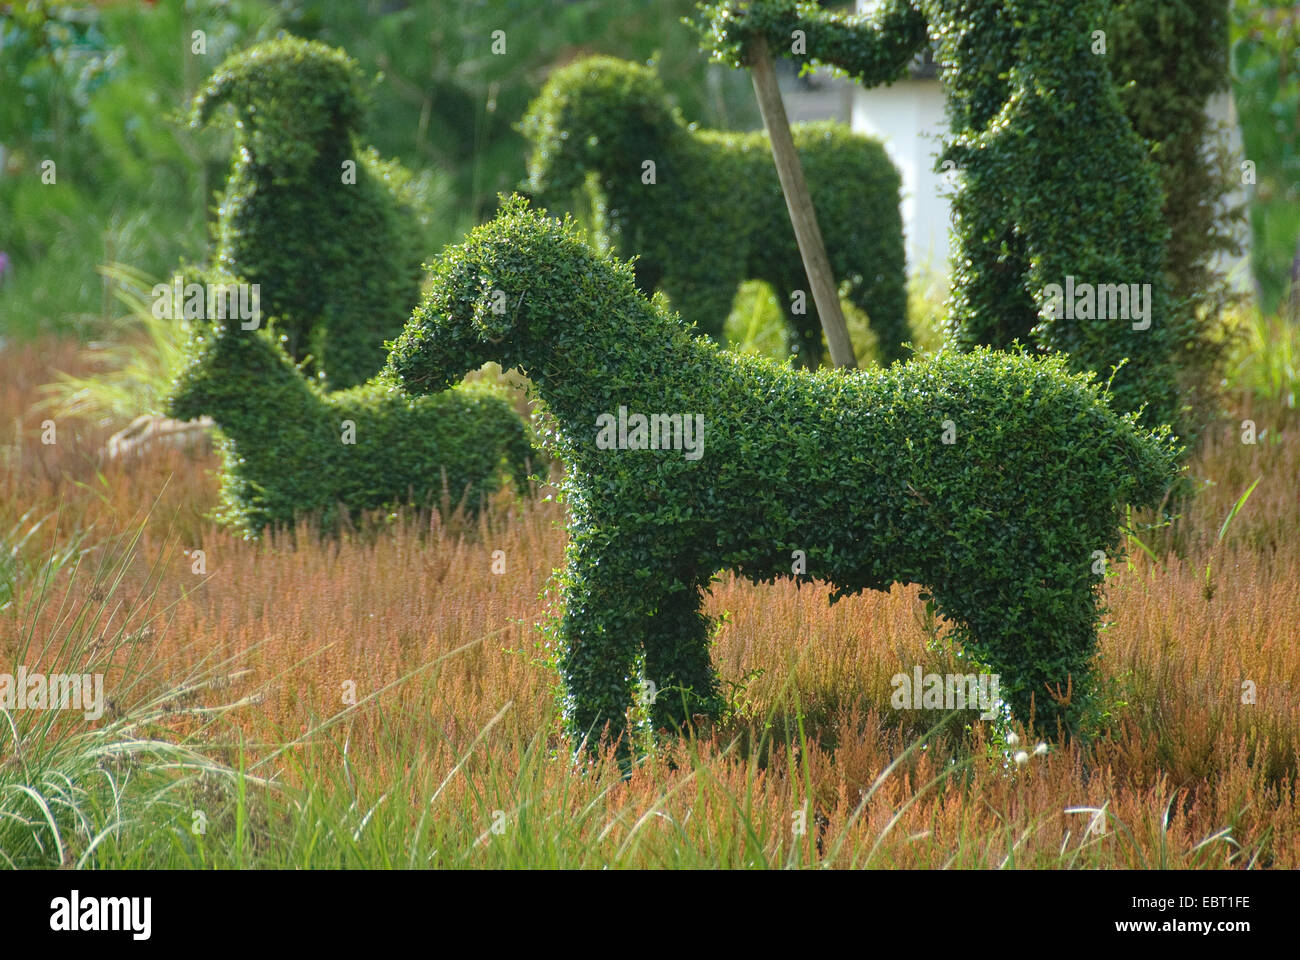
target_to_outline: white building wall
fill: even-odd
[[[891,86],[867,90],[857,87],[853,98],[851,125],[854,131],[880,139],[900,173],[902,181],[902,213],[909,271],[944,276],[948,273],[950,213],[945,179],[933,169],[941,138],[946,129],[943,94],[937,81],[902,79]]]

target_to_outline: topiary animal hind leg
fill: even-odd
[[[910,324],[907,315],[907,295],[902,276],[884,272],[869,282],[865,280],[853,286],[848,295],[850,302],[868,316],[871,329],[876,333],[878,340],[878,354],[881,365],[887,366],[897,360],[906,360],[910,354],[902,345],[911,339]]]
[[[656,684],[656,697],[653,704],[652,718],[656,728],[680,729],[688,726],[697,713],[715,718],[721,709],[718,678],[712,662],[709,638],[710,620],[701,612],[702,598],[697,586],[692,584],[686,588],[672,591],[663,597],[646,628],[644,676]]]
[[[1062,580],[1062,570],[1047,572],[1032,568],[1011,590],[1001,589],[997,599],[969,605],[960,611],[947,611],[960,619],[955,636],[998,675],[1001,695],[1017,718],[1050,736],[1076,733],[1088,702],[1089,667],[1093,652],[1095,624],[1099,614],[1099,600],[1091,580],[1084,574]],[[1068,695],[1066,702],[1059,702],[1055,694]],[[1086,571],[1085,564],[1074,564]]]

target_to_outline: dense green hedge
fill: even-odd
[[[485,384],[467,384],[437,396],[411,399],[378,377],[364,386],[326,393],[302,374],[266,329],[243,330],[238,320],[196,324],[187,347],[187,363],[174,379],[166,414],[185,420],[211,415],[220,429],[224,466],[219,519],[255,538],[269,525],[291,524],[298,514],[318,513],[323,530],[335,527],[341,507],[353,512],[401,503],[454,508],[463,501],[472,512],[508,478],[525,491],[530,463],[540,463],[530,443],[530,432],[505,395]]]
[[[1206,152],[1217,132],[1206,109],[1210,97],[1228,90],[1229,0],[1120,0],[1113,5],[1107,26],[1108,55],[1122,108],[1138,134],[1151,143],[1164,191],[1164,216],[1171,229],[1169,249],[1171,291],[1176,298],[1193,297],[1214,287],[1217,281],[1208,259],[1218,251],[1236,252],[1231,226],[1240,221],[1225,222],[1223,203],[1234,183],[1226,182],[1224,171],[1207,161]],[[1236,185],[1240,183],[1240,169],[1232,167]]]
[[[656,683],[655,722],[678,725],[718,705],[701,592],[722,569],[762,582],[792,575],[794,550],[806,553],[804,579],[830,582],[839,596],[901,582],[923,584],[968,648],[1002,676],[1001,690],[1017,714],[1055,732],[1058,719],[1070,730],[1085,706],[1099,610],[1100,554],[1119,556],[1125,505],[1156,505],[1175,476],[1177,449],[1166,427],[1154,435],[1111,408],[1090,374],[1068,374],[1061,357],[1038,359],[1014,352],[950,352],[869,372],[795,371],[775,361],[725,352],[638,291],[631,265],[587,248],[575,223],[546,219],[512,199],[502,213],[437,260],[432,286],[390,354],[390,369],[409,391],[441,391],[487,360],[524,370],[554,420],[553,451],[567,466],[564,489],[570,512],[565,612],[558,632],[568,720],[576,733],[623,730],[639,675]],[[684,449],[607,449],[600,445],[602,418],[622,409],[635,433],[632,414],[702,416],[699,457]],[[1074,700],[1062,709],[1045,696],[1045,686],[1073,682]]]
[[[740,282],[760,278],[772,285],[789,321],[798,359],[807,366],[821,363],[822,333],[765,133],[729,133],[696,129],[673,108],[654,68],[606,57],[590,57],[553,72],[520,126],[530,145],[528,188],[538,197],[560,199],[587,185],[600,237],[626,258],[637,254],[636,275],[642,291],[664,290],[676,310],[711,336],[719,337]],[[795,126],[793,133],[841,294],[867,313],[886,363],[903,356],[902,344],[909,340],[898,173],[879,143],[831,122]],[[791,293],[803,290],[803,313],[792,312]],[[654,182],[647,184],[646,162],[654,163]]]
[[[950,160],[961,170],[953,205],[956,224],[951,322],[958,343],[967,349],[982,344],[1005,347],[1015,339],[1067,353],[1073,369],[1094,371],[1104,377],[1125,358],[1129,359],[1114,378],[1115,402],[1127,411],[1146,403],[1145,422],[1170,424],[1189,434],[1176,382],[1178,353],[1197,344],[1195,324],[1171,302],[1165,273],[1168,230],[1161,216],[1161,185],[1147,148],[1122,112],[1105,57],[1093,52],[1093,31],[1107,27],[1108,5],[1099,0],[1017,0],[980,4],[941,0],[888,0],[869,15],[834,14],[795,0],[727,0],[702,7],[699,26],[714,57],[741,66],[747,43],[762,35],[775,52],[790,56],[792,31],[805,30],[808,59],[838,66],[868,86],[894,82],[929,39],[947,92],[950,135],[939,161]],[[1046,284],[1066,285],[1068,276],[1090,284],[1150,284],[1150,328],[1134,331],[1129,321],[1049,319]]]
[[[220,201],[211,262],[216,268],[261,284],[263,308],[273,317],[294,359],[313,358],[309,368],[325,375],[333,388],[361,384],[384,364],[386,340],[396,335],[418,298],[423,254],[412,222],[422,214],[412,176],[396,162],[386,162],[357,143],[355,132],[361,122],[364,88],[356,66],[343,51],[288,36],[261,44],[226,59],[195,98],[191,113],[195,125],[208,122],[222,103],[234,105],[235,139],[231,172]]]
[[[1241,184],[1240,158],[1229,155],[1224,130],[1218,129],[1206,109],[1210,98],[1229,89],[1229,0],[1120,0],[1113,5],[1107,30],[1108,54],[1121,106],[1136,132],[1151,144],[1163,191],[1163,218],[1171,230],[1165,267],[1176,310],[1184,311],[1193,334],[1181,345],[1178,360],[1181,385],[1197,426],[1212,416],[1233,334],[1224,323],[1223,309],[1233,298],[1230,286],[1213,261],[1217,253],[1239,254],[1245,214],[1230,204],[1229,193]]]

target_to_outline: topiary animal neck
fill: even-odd
[[[282,424],[301,421],[318,413],[324,404],[321,395],[263,330],[225,330],[222,336],[229,339],[218,348],[220,360],[208,365],[207,375],[221,380],[221,385],[209,414],[224,432],[240,446],[263,446],[282,430]]]
[[[677,380],[709,378],[717,358],[717,348],[660,306],[626,299],[596,304],[581,312],[572,310],[558,317],[553,333],[535,338],[534,349],[542,359],[530,363],[526,357],[519,365],[529,377],[536,392],[565,431],[575,436],[593,430],[596,415],[615,412],[620,405],[659,412],[666,383]],[[576,290],[560,299],[581,304],[581,294]]]
[[[622,156],[599,155],[596,167],[597,177],[611,207],[623,210],[637,209],[655,198],[648,192],[660,188],[669,189],[667,183],[671,180],[673,190],[688,189],[682,180],[699,168],[698,158],[690,155],[699,148],[688,131],[675,116],[654,144]],[[653,162],[653,177],[648,181],[652,170],[645,165]]]
[[[354,174],[358,179],[364,174],[357,157],[352,135],[346,127],[338,125],[317,142],[314,159],[307,165],[291,165],[277,164],[253,151],[251,144],[246,138],[236,144],[235,157],[236,179],[240,170],[247,170],[260,181],[276,186],[292,184],[297,190],[306,187],[314,189],[326,188],[343,183],[344,163],[349,160],[356,164]]]

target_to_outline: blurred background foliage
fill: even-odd
[[[1300,287],[1300,4],[1273,0],[1234,3],[1231,31],[1233,90],[1240,119],[1245,156],[1255,163],[1256,186],[1250,216],[1253,249],[1252,264],[1260,309],[1268,315],[1277,312],[1290,293],[1292,298],[1290,320],[1300,324],[1295,288]]]
[[[514,189],[523,178],[523,142],[513,128],[550,68],[592,51],[660,63],[671,93],[685,112],[711,126],[749,129],[759,123],[747,77],[706,61],[678,19],[692,9],[693,0],[439,0],[433,2],[298,0],[184,0],[162,3],[122,2],[93,5],[36,0],[0,4],[0,248],[9,260],[0,283],[0,336],[28,336],[43,332],[101,336],[113,318],[113,280],[96,266],[122,262],[150,276],[164,276],[181,261],[201,259],[206,245],[205,221],[229,162],[229,134],[188,130],[180,119],[189,97],[228,53],[284,31],[345,48],[375,80],[365,136],[383,155],[432,174],[436,216],[424,239],[430,255],[492,213],[498,192]],[[55,186],[42,183],[42,161],[54,160]],[[505,30],[505,54],[493,54],[493,30]],[[204,53],[194,52],[196,30],[203,30]]]
[[[760,124],[747,75],[708,63],[678,19],[693,10],[694,0],[364,0],[190,0],[81,3],[0,0],[0,339],[55,333],[96,340],[142,330],[138,309],[122,314],[121,278],[127,266],[137,278],[165,278],[179,263],[202,259],[215,191],[227,173],[230,143],[226,132],[189,130],[180,119],[187,100],[224,56],[283,30],[345,48],[374,79],[365,140],[428,178],[436,212],[422,240],[430,255],[493,213],[498,192],[516,187],[523,178],[523,144],[514,127],[550,69],[591,52],[657,62],[670,94],[688,117],[718,129],[752,129]],[[1294,344],[1297,315],[1286,309],[1300,252],[1300,7],[1277,0],[1237,0],[1233,8],[1231,66],[1246,155],[1256,164],[1251,226],[1260,331]],[[764,287],[742,292],[726,328],[730,341],[739,348],[782,356],[779,307]],[[922,299],[917,288],[912,309],[924,342],[940,291]],[[56,187],[41,183],[44,160],[55,161]],[[506,53],[493,54],[494,30],[505,30]],[[870,337],[859,333],[860,353],[871,355]],[[204,51],[194,52],[195,30],[203,30]]]

